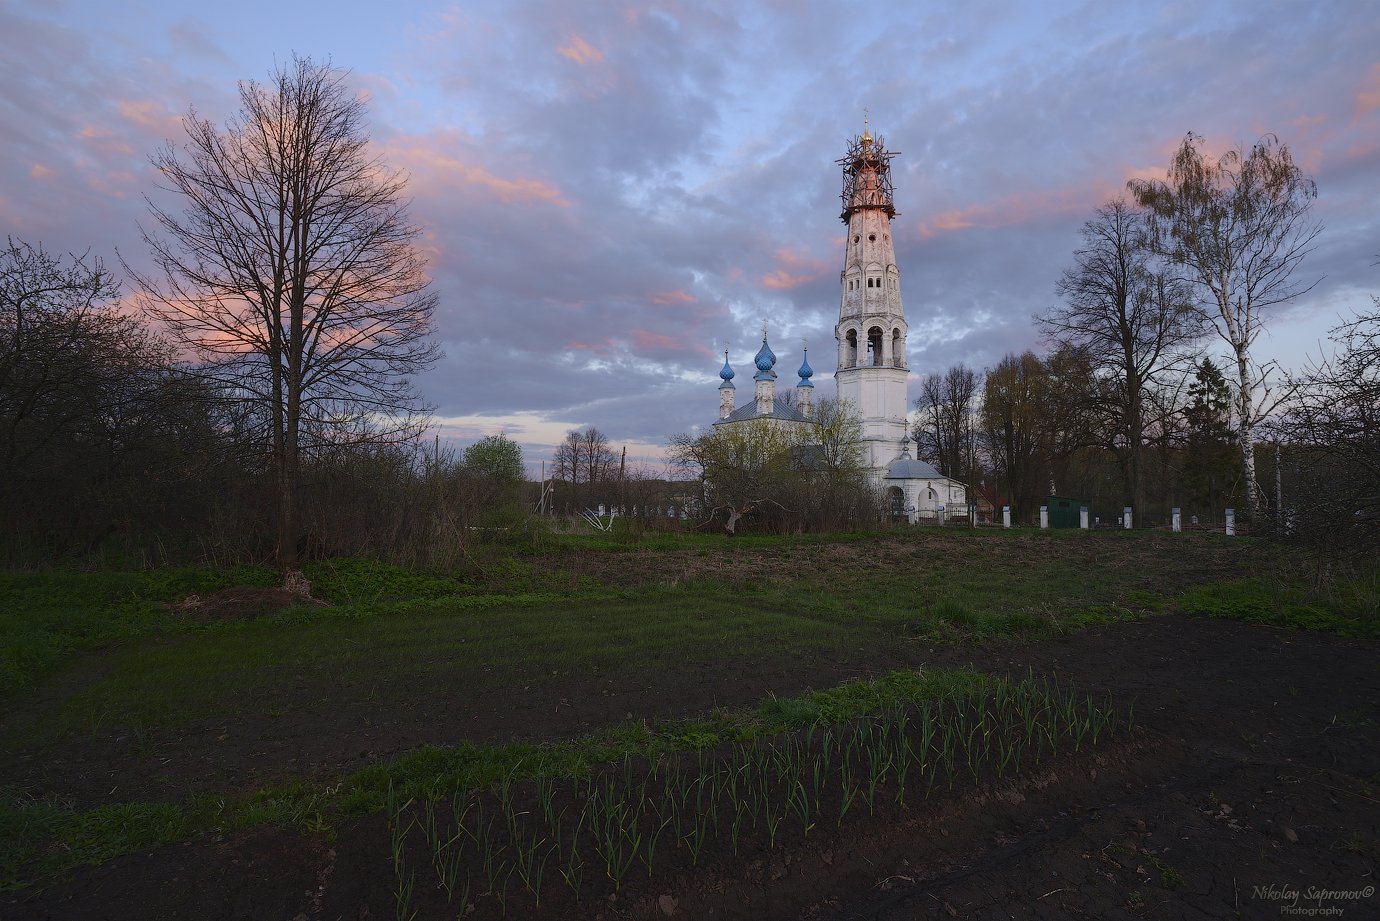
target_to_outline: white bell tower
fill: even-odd
[[[901,298],[899,273],[889,232],[895,214],[889,159],[898,154],[886,150],[882,137],[873,138],[866,126],[863,135],[850,140],[847,155],[837,163],[843,168],[842,219],[848,226],[844,266],[841,275],[841,308],[836,330],[838,362],[835,376],[839,398],[851,404],[861,417],[863,462],[878,478],[898,455],[900,443],[907,437],[907,365],[905,344],[908,331]]]

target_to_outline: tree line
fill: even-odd
[[[1190,133],[1178,147],[1164,180],[1131,180],[1129,195],[1108,201],[1081,227],[1080,245],[1056,286],[1057,302],[1034,318],[1048,345],[1046,353],[1011,354],[981,373],[960,364],[922,380],[915,433],[923,458],[1029,521],[1047,495],[1089,499],[1111,515],[1130,505],[1138,516],[1166,520],[1171,506],[1212,516],[1233,505],[1258,531],[1363,536],[1374,546],[1374,521],[1380,517],[1380,430],[1376,426],[1379,311],[1362,311],[1333,331],[1334,356],[1291,374],[1259,358],[1255,347],[1275,310],[1314,286],[1297,271],[1322,230],[1309,212],[1317,187],[1296,165],[1288,148],[1272,136],[1214,158],[1204,155],[1202,139]],[[1263,465],[1256,456],[1262,443],[1274,445]]]

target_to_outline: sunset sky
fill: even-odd
[[[405,171],[440,307],[436,325],[446,357],[419,382],[447,436],[461,445],[500,430],[522,443],[531,469],[569,429],[595,424],[632,457],[656,459],[668,436],[714,421],[723,343],[740,369],[756,349],[764,319],[789,386],[807,338],[821,396],[831,394],[843,240],[835,162],[870,109],[872,126],[897,151],[894,235],[910,332],[911,380],[960,361],[986,368],[1008,351],[1041,346],[1030,317],[1049,305],[1082,223],[1132,177],[1160,177],[1186,131],[1206,136],[1210,154],[1275,133],[1319,184],[1315,213],[1325,229],[1299,277],[1318,286],[1273,318],[1262,352],[1298,368],[1337,322],[1380,290],[1380,4],[1367,2],[1024,3],[592,2],[317,3],[252,0],[222,4],[0,0],[0,223],[6,233],[46,247],[147,264],[137,225],[148,220],[144,196],[157,194],[150,156],[168,142],[180,143],[187,108],[218,122],[235,113],[237,79],[260,78],[294,53],[334,61],[368,100],[372,138],[385,163]]]

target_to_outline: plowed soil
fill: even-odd
[[[573,904],[554,883],[540,908],[515,897],[506,906],[508,918],[745,919],[1178,918],[1380,917],[1376,878],[1380,857],[1380,645],[1180,615],[1163,615],[1030,645],[1000,644],[964,649],[897,646],[884,661],[781,661],[768,669],[674,670],[470,693],[463,688],[410,714],[344,713],[332,727],[237,726],[245,744],[189,738],[172,785],[141,779],[141,767],[72,751],[52,771],[50,789],[79,801],[120,783],[123,796],[166,796],[329,762],[334,769],[410,743],[430,724],[429,741],[562,737],[611,720],[681,716],[717,705],[742,705],[899,667],[969,664],[987,671],[1055,676],[1133,705],[1137,729],[1129,738],[1045,763],[1013,780],[962,789],[811,839],[807,846],[759,852],[630,883],[617,895]],[[0,917],[19,919],[372,919],[397,917],[387,833],[380,815],[340,827],[334,837],[265,827],[230,838],[204,838],[119,858],[36,889],[0,895]],[[500,917],[500,906],[480,896],[469,918]]]

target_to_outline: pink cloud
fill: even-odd
[[[104,154],[129,156],[134,154],[134,149],[131,145],[120,139],[109,129],[93,124],[86,124],[79,133],[79,137],[91,146]]]
[[[451,143],[445,136],[425,136],[398,140],[389,145],[387,156],[388,162],[406,164],[414,171],[424,173],[426,177],[444,184],[478,186],[494,194],[504,203],[524,202],[542,202],[566,208],[570,203],[557,185],[535,178],[509,178],[497,175],[480,165],[465,161],[443,150]]]
[[[182,116],[172,112],[159,102],[152,100],[119,100],[116,105],[119,115],[129,122],[151,133],[164,137],[168,137],[181,132]]]
[[[694,303],[697,298],[678,288],[677,290],[657,292],[653,293],[650,298],[651,303],[661,306],[670,306]]]
[[[655,350],[678,351],[681,345],[679,341],[670,336],[645,330],[632,330],[633,345],[640,350]]]
[[[54,170],[40,163],[35,163],[30,170],[30,177],[37,180],[47,179],[55,174]]]
[[[777,268],[763,275],[760,282],[767,288],[775,290],[788,290],[808,283],[820,277],[827,269],[827,264],[822,260],[796,254],[784,248],[776,252]]]
[[[918,235],[924,239],[975,228],[988,229],[1024,225],[1051,218],[1073,216],[1087,212],[1109,198],[1124,193],[1122,187],[1096,183],[1024,194],[1013,194],[994,201],[983,202],[962,208],[948,210],[920,223],[918,227]],[[1163,178],[1163,167],[1145,171],[1150,178]]]
[[[566,44],[557,49],[559,54],[579,65],[584,65],[602,62],[604,58],[603,54],[595,47],[591,45],[582,37],[573,33],[567,40]]]

